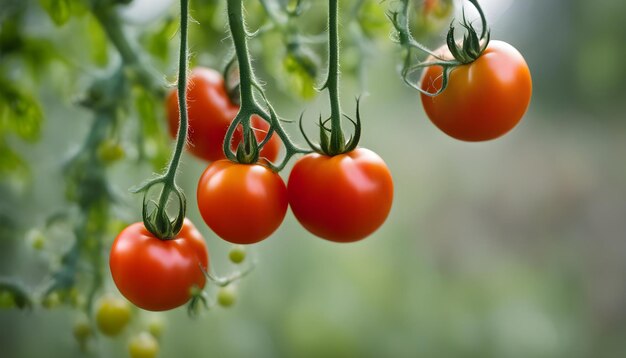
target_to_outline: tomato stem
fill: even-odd
[[[176,236],[182,228],[186,212],[186,199],[184,193],[177,185],[175,179],[182,154],[187,140],[188,126],[188,117],[186,96],[187,84],[187,72],[188,50],[187,40],[188,36],[188,7],[189,0],[181,0],[180,29],[180,39],[178,88],[179,118],[179,123],[175,148],[165,173],[148,182],[134,192],[144,191],[144,195],[142,215],[145,227],[156,237],[163,240],[170,239]],[[167,212],[167,206],[172,193],[178,200],[178,212],[174,219],[170,219]],[[156,185],[162,185],[158,203],[148,200],[149,190]],[[153,210],[149,210],[150,202],[157,207]]]
[[[389,12],[388,16],[396,32],[396,42],[406,50],[401,75],[405,84],[427,96],[433,97],[438,95],[446,89],[450,74],[454,68],[472,62],[482,55],[490,41],[490,33],[484,12],[477,0],[468,0],[477,10],[481,19],[482,27],[480,37],[471,23],[467,21],[464,11],[461,24],[468,32],[461,44],[457,44],[454,34],[454,23],[451,23],[447,38],[447,45],[454,59],[448,60],[416,41],[413,37],[410,30],[409,11],[410,0],[400,0],[402,5],[401,10]],[[442,87],[433,93],[421,88],[419,81],[415,81],[416,74],[431,66],[439,66],[443,68],[442,75]],[[418,62],[414,65],[414,50],[430,55],[433,59]]]
[[[239,86],[240,104],[240,109],[227,131],[223,145],[225,156],[232,161],[250,164],[255,163],[259,157],[259,152],[275,132],[279,136],[287,152],[280,163],[276,164],[268,162],[264,164],[274,171],[279,171],[283,169],[293,155],[300,153],[308,153],[308,150],[300,148],[292,142],[280,123],[280,119],[267,98],[263,89],[256,80],[251,63],[251,58],[246,40],[252,35],[246,30],[243,12],[243,0],[227,0],[227,7],[229,28],[235,49],[239,70],[240,82]],[[270,124],[270,128],[263,141],[259,144],[250,125],[250,117],[256,115]],[[230,148],[233,135],[240,124],[243,128],[243,139],[239,146],[236,155]],[[255,90],[263,98],[264,109],[255,98]]]
[[[312,143],[308,138],[302,126],[302,115],[300,119],[300,128],[302,133],[310,147],[315,151],[325,155],[332,156],[352,151],[358,144],[360,138],[361,128],[359,109],[359,101],[357,98],[357,120],[355,121],[349,117],[345,116],[355,126],[354,135],[346,142],[341,123],[342,114],[339,93],[339,55],[338,11],[339,12],[338,0],[329,0],[328,33],[328,72],[326,81],[320,90],[327,89],[330,103],[331,111],[330,117],[326,120],[322,120],[321,115],[318,124],[320,128],[320,141],[319,145]],[[325,127],[328,121],[330,121],[330,128]],[[330,132],[330,140],[328,137],[327,132]]]

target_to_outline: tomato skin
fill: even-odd
[[[529,106],[532,93],[532,82],[529,69],[522,55],[512,45],[499,41],[491,41],[483,54],[472,63],[458,67],[451,72],[447,88],[440,94],[434,97],[421,94],[422,104],[430,120],[441,130],[450,136],[460,140],[473,142],[490,140],[500,137],[515,127],[521,119]],[[442,87],[442,67],[433,66],[426,69],[422,76],[420,87],[432,94]],[[446,46],[445,46],[436,51],[447,59],[452,58]]]
[[[219,72],[208,68],[197,67],[193,69],[189,77],[189,82],[187,94],[189,132],[187,149],[196,156],[207,161],[213,161],[224,159],[223,146],[224,139],[229,126],[238,113],[239,107],[231,102],[226,90],[223,77]],[[169,132],[172,138],[176,138],[179,122],[178,94],[176,90],[172,90],[168,95],[166,102]],[[272,137],[259,154],[264,158],[270,161],[276,161],[280,150],[280,140],[274,133]],[[251,125],[255,130],[255,136],[259,142],[264,139],[269,128],[269,124],[257,116],[252,116]],[[235,150],[237,145],[242,140],[242,131],[239,127],[233,135],[232,149]]]
[[[117,287],[124,297],[137,306],[146,310],[155,311],[162,311],[172,309],[184,304],[190,299],[190,289],[195,286],[202,289],[205,284],[205,276],[202,270],[208,270],[208,254],[206,245],[202,236],[189,220],[185,219],[182,229],[176,237],[170,240],[161,240],[152,235],[141,222],[130,225],[119,234],[112,245],[109,261],[112,277]]]
[[[266,167],[258,164],[241,164],[232,162],[228,160],[221,160],[210,164],[200,178],[197,191],[197,200],[200,212],[207,225],[220,237],[229,242],[237,244],[252,244],[263,240],[271,235],[281,224],[285,216],[288,205],[287,190],[281,177]]]
[[[313,234],[327,240],[337,242],[353,242],[363,239],[371,234],[383,224],[391,209],[393,198],[393,182],[389,169],[381,158],[369,149],[358,148],[350,152],[331,157],[315,153],[309,154],[299,159],[292,169],[288,183],[289,202],[294,215],[303,227]]]

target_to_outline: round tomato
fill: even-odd
[[[220,160],[208,166],[199,181],[197,192],[197,199],[200,212],[207,225],[220,237],[229,242],[237,244],[250,244],[258,242],[270,236],[281,224],[285,216],[288,204],[286,187],[281,177],[276,173],[264,166],[256,164],[241,164],[232,162],[228,160]]]
[[[128,303],[124,299],[109,296],[105,296],[98,302],[98,306],[96,310],[96,322],[99,329],[102,333],[108,336],[116,336],[126,327],[130,320],[131,316],[131,311]]]
[[[350,152],[330,157],[316,153],[308,154],[297,161],[291,172],[288,183],[288,191],[290,207],[301,225],[316,236],[335,242],[352,242],[360,240],[371,234],[383,224],[389,213],[393,199],[393,181],[388,167],[378,155],[368,149],[358,148]]]
[[[531,99],[532,83],[529,69],[522,55],[512,45],[499,41],[491,41],[483,54],[472,63],[459,66],[451,71],[447,88],[440,94],[433,97],[422,94],[421,97],[424,108],[429,118],[440,130],[457,139],[467,141],[485,141],[500,137],[516,126],[526,111]],[[442,88],[442,67],[432,66],[425,70],[422,76],[420,87],[430,93],[435,93]],[[447,59],[453,59],[445,45],[436,52]]]
[[[203,270],[208,270],[208,254],[206,245],[202,236],[189,220],[185,219],[182,229],[176,237],[168,240],[161,240],[149,232],[141,222],[130,225],[119,234],[112,245],[109,262],[112,276],[115,283],[120,292],[132,303],[141,308],[152,311],[160,311],[172,309],[184,304],[190,299],[190,290],[194,287],[203,288],[205,284],[205,276]]]
[[[198,157],[208,161],[214,161],[225,158],[223,151],[223,143],[228,128],[232,121],[238,113],[239,107],[231,102],[226,90],[224,80],[220,73],[212,69],[199,67],[193,69],[189,77],[189,84],[187,93],[188,113],[188,150]],[[169,130],[172,137],[176,138],[179,122],[178,94],[176,90],[171,90],[166,101]],[[270,161],[276,161],[280,150],[280,140],[275,133],[261,151],[260,156]],[[255,136],[259,142],[265,138],[270,125],[258,116],[252,116],[251,125],[255,130]],[[242,139],[242,131],[240,126],[233,136],[232,147],[234,151]]]
[[[153,358],[157,356],[159,349],[159,345],[157,339],[147,332],[142,332],[132,338],[131,339],[128,346],[129,354],[131,358]]]

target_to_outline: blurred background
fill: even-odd
[[[339,245],[310,236],[289,212],[283,225],[272,237],[249,250],[259,263],[254,272],[239,283],[236,304],[228,309],[216,307],[197,319],[188,319],[184,308],[167,313],[160,357],[622,357],[626,355],[626,74],[622,59],[626,58],[626,2],[619,0],[591,1],[575,0],[481,0],[492,27],[492,37],[512,44],[525,56],[533,76],[534,94],[528,113],[516,129],[496,141],[474,144],[452,140],[434,127],[424,114],[417,94],[403,85],[398,75],[400,52],[383,36],[368,53],[364,81],[345,73],[342,92],[345,112],[354,112],[353,97],[362,93],[363,137],[361,143],[383,157],[394,175],[395,203],[386,224],[372,236],[355,244]],[[50,38],[73,64],[72,69],[52,64],[42,75],[43,81],[24,83],[40,98],[45,116],[40,140],[34,144],[8,139],[30,168],[29,181],[0,181],[0,207],[5,225],[0,230],[0,277],[19,277],[28,287],[36,287],[46,276],[55,255],[69,244],[62,231],[49,234],[50,246],[58,247],[45,254],[34,252],[23,237],[64,204],[61,162],[84,138],[92,121],[89,112],[72,104],[91,71],[107,71],[107,67],[92,69],[82,61],[89,55],[83,34],[75,33],[82,23],[55,28],[36,2],[32,2],[24,32]],[[3,357],[84,357],[71,335],[74,310],[63,306],[49,311],[37,306],[32,311],[0,310],[0,345]],[[223,276],[235,269],[226,257],[230,247],[203,225],[192,193],[206,164],[187,154],[182,165],[180,184],[188,192],[189,214],[208,241],[213,273]],[[123,192],[150,175],[153,168],[126,160],[109,169],[110,182],[128,199],[119,209],[119,220],[140,220],[140,197]],[[190,38],[195,63],[218,67],[229,46],[223,22],[214,22],[215,35],[208,35],[200,20]],[[125,11],[129,32],[137,34],[177,15],[177,6],[168,0],[149,4],[155,14],[140,10],[138,1]],[[295,118],[304,107],[310,122],[327,109],[325,93],[310,102],[298,101],[276,88],[269,93],[284,118]],[[124,357],[127,340],[97,337],[86,356]],[[154,65],[171,79],[175,77],[175,56]],[[423,41],[437,47],[445,41],[446,25]],[[311,11],[324,15],[325,7],[315,0]],[[169,52],[176,50],[178,41],[175,24]],[[259,67],[259,75],[271,85],[269,70]],[[116,292],[107,272],[106,292]],[[261,59],[263,48],[257,43],[252,52]],[[0,14],[8,8],[9,0],[0,0]],[[300,141],[296,125],[287,128]],[[205,46],[200,32],[213,39]]]

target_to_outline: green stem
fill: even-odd
[[[187,78],[187,66],[188,48],[187,44],[188,24],[188,0],[181,0],[181,16],[180,39],[179,65],[178,84],[178,97],[180,117],[175,150],[165,175],[167,179],[166,184],[174,185],[175,177],[182,153],[184,149],[187,137],[188,127],[188,117],[186,96]]]
[[[117,50],[122,58],[123,62],[128,65],[133,65],[139,62],[139,58],[124,33],[118,16],[114,13],[114,9],[101,7],[93,10],[93,13],[102,26],[106,34]]]
[[[235,48],[236,55],[238,60],[240,80],[240,87],[241,105],[243,106],[254,102],[253,93],[254,74],[252,68],[248,50],[247,37],[243,15],[243,0],[227,0],[229,25]]]
[[[338,0],[329,0],[329,39],[328,37],[329,44],[328,65],[329,71],[325,87],[328,89],[331,109],[331,147],[333,151],[342,152],[345,145],[344,141],[344,137],[341,125],[341,118],[342,114],[340,104],[338,86],[339,88],[339,46],[338,23]]]

